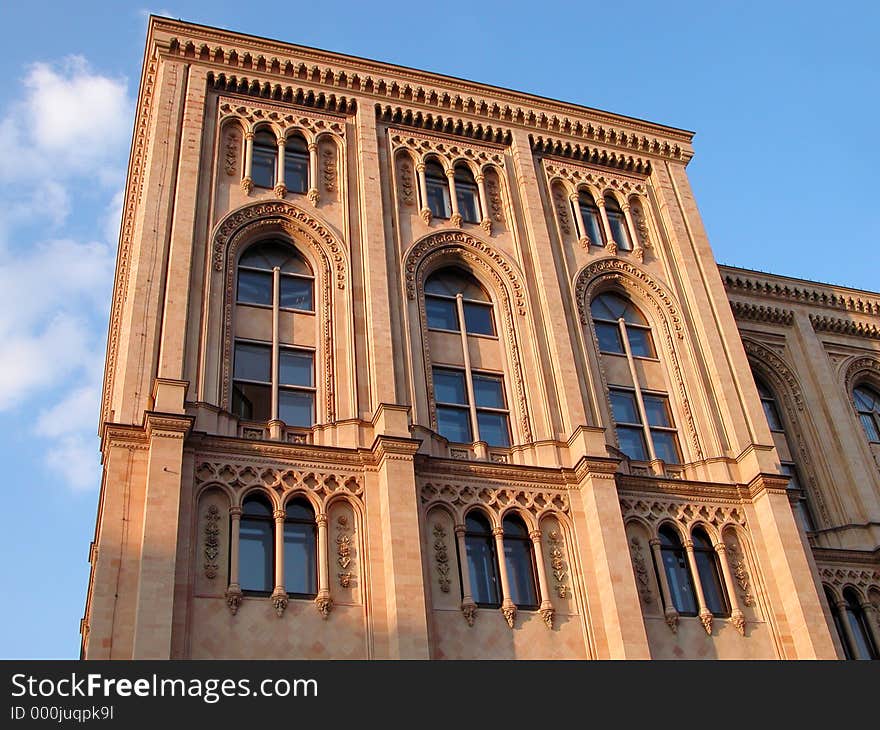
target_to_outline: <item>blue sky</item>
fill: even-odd
[[[271,4],[180,1],[157,6],[82,0],[76,3],[4,3],[0,15],[2,85],[0,89],[0,427],[0,456],[5,467],[2,584],[0,658],[76,657],[100,478],[97,428],[98,402],[121,201],[148,12],[463,77],[694,130],[696,155],[687,170],[714,250],[720,262],[878,291],[880,208],[874,182],[880,161],[875,140],[880,109],[879,5],[867,2],[724,2],[536,3],[466,3],[358,2]]]

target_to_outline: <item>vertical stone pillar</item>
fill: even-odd
[[[731,622],[741,635],[745,635],[745,617],[740,607],[736,592],[736,588],[733,574],[730,567],[725,544],[720,540],[713,546],[718,556],[724,582],[731,609]]]
[[[691,539],[687,539],[684,544],[698,605],[698,615],[705,629],[707,634],[711,635],[713,620],[713,615],[707,605],[698,568],[696,561],[693,542]]]
[[[322,617],[326,619],[332,607],[332,600],[329,587],[329,567],[328,518],[326,513],[317,514],[318,542],[318,593],[315,603]]]
[[[667,624],[673,632],[677,632],[677,627],[679,614],[674,604],[671,593],[663,559],[660,540],[657,538],[651,538],[649,542],[657,569],[664,606],[664,616]]]
[[[475,179],[478,187],[479,200],[480,204],[480,213],[481,217],[480,224],[487,234],[491,234],[492,226],[492,222],[489,215],[488,200],[485,185],[485,176],[482,174],[478,174]]]
[[[244,134],[245,142],[245,151],[243,173],[244,173],[241,182],[241,190],[249,195],[253,190],[252,170],[253,150],[253,145],[255,134],[253,131],[249,131]]]
[[[538,577],[539,589],[541,598],[540,609],[539,609],[541,616],[548,628],[552,629],[552,622],[554,614],[554,609],[550,597],[550,585],[548,581],[541,540],[542,535],[541,530],[534,530],[529,533],[530,538],[532,542]]]
[[[630,659],[649,659],[650,653],[627,538],[624,527],[614,475],[616,463],[594,460],[577,489],[571,492],[573,518],[580,561],[585,571],[592,572],[587,581],[587,597],[591,627],[597,648],[597,658]]]
[[[513,629],[517,610],[516,606],[512,600],[511,595],[510,585],[503,540],[503,528],[497,527],[492,530],[495,542],[502,596],[502,601],[501,610],[509,627]]]
[[[171,639],[174,602],[176,548],[177,544],[184,440],[192,425],[193,418],[180,414],[148,412],[145,417],[149,444],[149,451],[138,581],[132,659],[171,659]]]
[[[276,183],[274,191],[278,198],[284,198],[287,192],[285,176],[285,163],[286,139],[283,135],[277,138],[276,174]]]
[[[462,223],[462,217],[459,211],[455,182],[455,172],[454,168],[451,168],[445,171],[448,180],[451,210],[451,214],[450,223],[457,227],[461,227]]]
[[[469,626],[473,626],[476,613],[476,605],[472,596],[472,592],[465,536],[466,528],[464,524],[458,524],[454,526],[460,562],[462,589],[462,595],[461,610]]]
[[[313,205],[317,205],[319,199],[318,182],[318,146],[316,142],[312,142],[307,145],[309,156],[309,187],[307,197]]]
[[[424,162],[419,162],[416,167],[422,206],[419,213],[426,225],[430,223],[432,215],[427,199],[426,166]]]

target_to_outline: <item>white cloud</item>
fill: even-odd
[[[98,384],[84,386],[71,391],[61,400],[49,408],[41,412],[36,425],[36,433],[43,436],[54,438],[96,430],[97,426],[101,390]]]
[[[75,492],[90,490],[99,484],[100,477],[99,453],[97,440],[92,434],[86,435],[77,433],[66,435],[56,440],[48,453],[47,460],[47,465],[64,479],[65,484]]]

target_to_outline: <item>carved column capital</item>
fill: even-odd
[[[726,553],[727,549],[725,544],[720,541],[714,545],[713,548],[718,554]]]
[[[473,602],[469,601],[467,602],[463,602],[461,606],[461,611],[469,627],[474,625],[477,610],[476,606]]]
[[[597,207],[601,209],[605,208],[606,204],[604,198],[605,197],[600,196],[596,198],[594,198],[594,202]]]
[[[653,548],[656,546],[656,547],[660,547],[662,544],[659,538],[653,537],[648,540],[649,546]]]
[[[578,204],[579,202],[579,197],[580,197],[578,192],[574,192],[569,194],[568,199],[574,204]]]
[[[515,605],[511,603],[502,606],[501,610],[508,625],[512,629],[514,628],[517,609]]]
[[[733,609],[731,613],[731,622],[737,631],[741,636],[745,636],[745,629],[746,621],[743,612],[739,609]]]
[[[241,180],[240,185],[241,190],[246,194],[250,195],[253,190],[253,182],[250,177],[246,177]]]
[[[230,517],[235,518],[240,518],[243,512],[241,506],[233,506],[229,508],[229,513]]]
[[[501,527],[493,527],[492,532],[493,536],[497,538],[503,538],[503,533],[504,535],[503,528]]]
[[[457,538],[466,534],[466,526],[463,524],[454,524],[454,532]]]
[[[285,511],[281,509],[277,509],[273,511],[273,517],[276,522],[283,522],[286,516]]]
[[[449,168],[445,170],[445,173],[446,177],[451,179],[454,178],[455,172],[454,168]]]
[[[283,616],[284,612],[288,605],[289,601],[288,594],[282,590],[276,588],[270,599],[276,614],[280,619]]]
[[[283,136],[278,136],[276,141],[278,146],[281,147],[285,147],[286,145],[287,138]]]
[[[417,172],[421,173],[425,172],[426,168],[426,164],[423,162],[420,162],[416,163],[415,168]]]
[[[255,137],[255,133],[253,131],[249,131],[244,134],[244,139],[247,141],[253,141]]]
[[[313,142],[311,142],[307,144],[307,148],[309,152],[311,152],[316,151],[318,147],[317,143]]]
[[[538,541],[542,538],[542,533],[540,529],[536,529],[529,532],[529,536],[532,541]]]
[[[236,583],[229,586],[225,594],[225,601],[232,615],[236,615],[242,600],[242,592],[240,586]]]
[[[328,523],[328,518],[326,513],[320,513],[316,515],[316,525],[326,527]]]
[[[485,180],[485,176],[481,173],[474,177],[476,183],[479,184],[483,183]]]
[[[713,616],[711,612],[707,611],[700,611],[699,617],[708,635],[711,635],[712,631]]]

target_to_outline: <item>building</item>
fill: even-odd
[[[880,634],[880,295],[716,265],[687,178],[691,132],[439,75],[155,17],[150,19],[132,147],[111,315],[101,419],[103,477],[82,636],[86,658],[826,658],[877,655]]]

